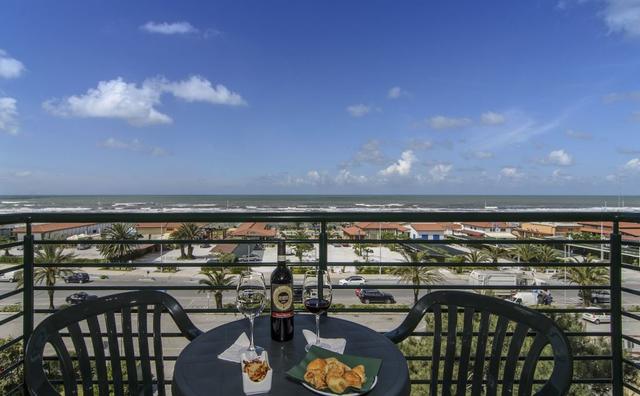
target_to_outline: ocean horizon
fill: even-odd
[[[0,195],[0,213],[79,212],[240,212],[265,212],[354,211],[406,211],[499,210],[503,211],[556,210],[596,211],[613,210],[640,211],[640,196],[586,195],[388,195],[316,195],[312,194],[270,195],[243,195],[239,194],[219,195],[157,195],[138,194],[134,195]]]

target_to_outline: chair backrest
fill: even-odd
[[[550,345],[553,358],[553,371],[535,395],[565,395],[571,383],[573,369],[571,352],[567,338],[556,323],[541,313],[508,301],[474,293],[454,291],[437,291],[424,296],[416,303],[400,326],[385,335],[397,344],[409,337],[428,311],[433,314],[433,333],[429,385],[431,395],[449,395],[454,394],[459,395],[497,395],[500,388],[502,395],[514,395],[514,383],[517,387],[517,395],[530,395],[539,379],[533,378],[544,347]],[[446,323],[443,324],[444,307],[446,311]]]
[[[202,333],[190,320],[178,302],[168,294],[156,291],[136,291],[106,296],[63,309],[49,316],[37,326],[28,342],[25,354],[25,377],[30,393],[39,396],[59,395],[46,373],[44,363],[45,346],[49,343],[53,348],[58,360],[65,395],[77,395],[80,383],[83,396],[94,395],[96,389],[98,395],[152,395],[155,389],[160,396],[165,394],[165,387],[161,331],[163,311],[168,311],[182,334],[191,341]],[[149,337],[153,343],[153,355],[150,354]],[[148,324],[148,316],[152,316],[151,330]],[[89,346],[85,341],[85,337],[92,339]],[[132,314],[137,315],[137,320],[132,322]],[[152,372],[152,360],[155,367],[155,376]],[[66,331],[70,337],[65,337],[61,330]],[[83,332],[81,324],[88,330]]]

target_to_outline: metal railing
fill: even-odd
[[[556,248],[570,244],[601,247],[606,244],[608,260],[594,263],[560,261],[546,262],[500,262],[499,266],[544,268],[599,267],[608,268],[610,278],[608,284],[561,284],[544,286],[549,290],[609,290],[610,304],[596,308],[589,308],[573,306],[553,307],[536,306],[537,310],[546,314],[578,314],[586,312],[607,313],[612,317],[608,331],[567,331],[567,337],[599,337],[609,341],[610,353],[574,355],[575,362],[604,361],[610,364],[609,377],[573,378],[575,384],[608,385],[614,395],[622,395],[625,390],[640,393],[640,385],[624,380],[627,370],[640,370],[640,365],[625,352],[623,342],[640,346],[640,334],[624,334],[622,321],[640,321],[640,314],[623,310],[623,295],[640,296],[640,291],[623,286],[622,270],[640,272],[640,266],[622,260],[622,246],[640,248],[640,241],[622,240],[619,225],[621,221],[640,223],[640,213],[596,212],[465,212],[401,213],[397,212],[347,213],[170,213],[166,214],[146,213],[48,213],[0,215],[0,224],[14,224],[26,227],[24,240],[0,245],[0,250],[22,246],[22,263],[0,269],[0,275],[22,269],[24,282],[21,287],[0,294],[0,302],[22,293],[22,310],[0,320],[0,336],[3,326],[22,320],[22,333],[0,347],[0,354],[19,345],[24,346],[32,333],[35,323],[34,314],[50,314],[52,310],[35,307],[34,292],[48,290],[85,291],[104,290],[116,292],[134,289],[159,289],[169,292],[181,290],[233,290],[234,286],[166,285],[62,285],[48,286],[34,283],[34,272],[37,268],[56,267],[69,267],[68,264],[35,262],[36,251],[43,246],[76,244],[84,241],[35,239],[32,226],[37,223],[106,223],[179,222],[224,223],[261,222],[276,224],[306,223],[318,225],[309,239],[284,239],[287,244],[312,244],[318,247],[318,260],[296,264],[307,266],[317,266],[324,270],[332,266],[353,266],[354,262],[337,262],[329,260],[327,247],[331,244],[368,244],[373,245],[400,244],[429,247],[448,245],[478,247],[489,245],[516,246],[522,244],[548,245]],[[361,221],[390,222],[563,222],[594,221],[611,223],[612,231],[607,240],[595,239],[576,240],[569,237],[561,239],[468,239],[455,236],[437,240],[381,238],[353,239],[330,238],[330,230],[345,224]],[[387,289],[454,290],[458,289],[485,292],[516,289],[521,290],[540,289],[537,285],[510,286],[506,285],[433,284],[416,286],[411,284],[368,284],[366,288]],[[92,240],[93,245],[124,243],[132,245],[153,244],[161,245],[198,244],[256,244],[256,239],[178,239]],[[386,267],[421,266],[438,268],[459,266],[464,267],[489,268],[497,266],[495,262],[455,263],[441,260],[434,262],[358,262],[358,266]],[[403,314],[409,311],[408,307],[378,307],[331,307],[330,313],[390,313]],[[196,263],[175,261],[159,264],[167,267],[187,267],[276,266],[276,262],[234,263]],[[23,355],[0,368],[0,380],[22,375]],[[73,267],[93,267],[108,268],[129,265],[117,262],[74,262]],[[210,314],[236,312],[231,308],[186,308],[189,314]],[[159,267],[158,262],[137,261],[131,265],[142,268]],[[408,363],[429,361],[431,356],[416,355],[407,357]],[[19,394],[25,392],[24,384],[15,387],[6,394]],[[266,244],[277,243],[282,238],[262,238],[259,243]],[[434,333],[427,331],[415,331],[414,337],[430,337]],[[430,379],[412,379],[412,386],[428,384]],[[334,289],[354,289],[358,287],[335,284]],[[164,332],[162,337],[179,337],[180,333]],[[175,361],[177,355],[165,354],[164,360]]]

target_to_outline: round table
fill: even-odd
[[[175,396],[186,396],[243,395],[241,370],[239,364],[221,360],[216,357],[232,344],[243,331],[249,334],[249,321],[244,319],[217,327],[199,336],[180,353],[175,366],[171,393]],[[322,316],[320,323],[321,336],[329,338],[346,338],[347,342],[345,353],[382,359],[383,363],[378,374],[378,383],[367,395],[374,396],[404,396],[410,393],[409,373],[406,360],[395,344],[383,335],[356,323],[336,318]],[[270,395],[314,395],[299,383],[287,377],[286,371],[300,362],[305,355],[306,342],[301,329],[315,330],[315,320],[313,315],[295,315],[295,331],[293,341],[278,343],[270,338],[269,317],[264,316],[255,320],[255,344],[268,350],[270,363],[274,371]]]

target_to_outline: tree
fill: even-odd
[[[170,238],[180,240],[180,239],[187,240],[192,240],[199,239],[202,235],[203,229],[195,223],[187,222],[182,224],[170,234]],[[181,251],[180,259],[195,259],[195,256],[193,254],[193,247],[191,243],[187,243],[186,246],[186,254],[185,251],[185,245],[180,243],[180,253]]]
[[[110,261],[115,262],[124,263],[127,259],[131,257],[136,248],[136,245],[123,242],[118,243],[102,244],[98,245],[98,249],[102,255]],[[124,241],[131,240],[137,240],[138,236],[137,231],[132,224],[124,223],[114,223],[104,229],[102,233],[102,239],[107,240],[120,240]]]
[[[487,255],[483,250],[479,250],[471,249],[470,251],[463,256],[464,262],[469,263],[480,263],[485,262],[489,259]]]
[[[40,284],[44,283],[48,287],[53,288],[58,280],[73,273],[72,269],[57,267],[38,267],[34,269],[33,283]],[[44,247],[36,253],[35,259],[35,263],[40,264],[61,264],[67,262],[75,257],[75,254],[64,254],[64,247],[57,247],[53,245],[44,245]],[[49,309],[55,309],[54,302],[54,294],[55,290],[49,288],[47,291],[49,298]],[[20,276],[18,280],[18,287],[24,286],[24,277]]]
[[[222,300],[224,290],[219,289],[216,287],[229,286],[234,282],[226,267],[209,268],[204,267],[200,273],[206,276],[208,279],[200,279],[198,284],[208,287],[214,294],[217,309],[221,309],[223,307]],[[207,289],[200,289],[199,293],[207,292]]]
[[[371,244],[359,243],[354,243],[353,246],[354,252],[357,256],[362,257],[368,264],[369,260],[369,254],[373,252],[372,248],[371,250],[372,245]]]
[[[405,248],[399,252],[407,263],[416,263],[416,265],[394,267],[393,274],[400,277],[400,281],[404,283],[411,283],[414,287],[414,304],[417,303],[421,285],[428,285],[442,282],[443,278],[439,272],[431,267],[417,265],[417,263],[425,262],[426,257],[422,252],[418,252]]]
[[[314,250],[313,244],[309,243],[294,243],[292,247],[294,254],[298,259],[299,262],[302,263],[304,255],[306,252]],[[299,230],[294,234],[293,238],[297,240],[304,240],[309,238],[303,230]]]
[[[494,263],[498,263],[500,258],[505,258],[508,254],[507,249],[497,245],[485,245],[484,250],[485,256]]]
[[[608,283],[609,279],[609,270],[604,267],[570,267],[566,269],[566,277],[569,282],[580,286],[597,285],[604,285]],[[583,306],[588,307],[591,305],[592,289],[579,289],[579,294],[582,299]],[[590,255],[583,258],[572,257],[572,261],[576,263],[590,264],[595,263],[594,257]],[[559,274],[559,277],[564,276]]]
[[[511,250],[511,256],[517,259],[518,262],[532,262],[536,257],[536,250],[534,245],[530,244],[517,245],[517,246]]]
[[[556,250],[550,246],[546,245],[541,245],[536,250],[536,257],[537,261],[544,263],[554,262],[559,258],[558,254]]]

